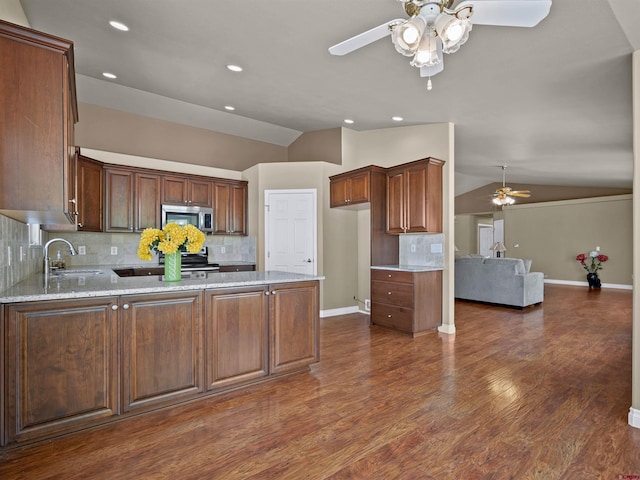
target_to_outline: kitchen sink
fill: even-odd
[[[143,276],[164,275],[164,267],[147,267],[149,268],[142,267],[137,268],[127,268],[113,269],[114,273],[121,277]]]
[[[52,276],[72,276],[93,275],[104,274],[104,270],[94,269],[62,269],[60,270],[54,270],[49,274]]]

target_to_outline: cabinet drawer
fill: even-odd
[[[373,303],[382,303],[413,308],[413,285],[405,283],[397,283],[389,282],[373,281],[371,297]]]
[[[413,283],[413,272],[390,270],[371,269],[371,279],[375,280],[391,282]]]
[[[372,303],[371,316],[371,320],[372,324],[384,326],[408,332],[412,332],[413,328],[413,309],[396,306],[382,304]]]

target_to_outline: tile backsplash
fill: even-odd
[[[151,261],[147,262],[138,258],[137,251],[140,238],[140,233],[100,233],[78,232],[50,233],[50,238],[64,238],[72,243],[77,251],[81,246],[85,246],[85,255],[71,256],[66,246],[62,243],[50,245],[49,255],[54,258],[59,249],[68,267],[74,267],[92,265],[146,265],[159,263],[157,255]],[[208,235],[204,244],[209,248],[209,260],[213,262],[218,261],[233,261],[256,262],[256,244],[255,237],[217,236]],[[113,247],[118,253],[111,254]]]
[[[42,271],[43,255],[43,251],[41,246],[35,247],[29,247],[29,229],[27,225],[4,216],[0,215],[0,291],[10,287],[25,279],[38,271]]]
[[[444,267],[444,234],[439,233],[435,234],[412,234],[400,235],[399,242],[399,261],[401,265],[414,265],[438,267]]]
[[[147,265],[158,262],[157,256],[150,262],[141,261],[137,255],[137,251],[140,235],[132,233],[120,233],[114,234],[104,233],[66,232],[43,232],[43,242],[53,238],[63,238],[71,242],[77,250],[81,246],[85,247],[85,255],[71,256],[68,247],[62,243],[53,243],[49,248],[49,257],[55,258],[59,250],[68,267],[66,268],[93,265]],[[29,246],[29,226],[25,224],[0,215],[0,291],[7,289],[34,274],[42,271],[43,259],[43,246]],[[216,236],[208,235],[204,244],[209,248],[209,260],[223,262],[233,261],[248,262],[256,262],[256,237]],[[117,248],[117,254],[111,255],[112,247]]]

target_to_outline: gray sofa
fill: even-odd
[[[523,308],[530,305],[541,303],[544,298],[544,276],[542,272],[529,272],[532,260],[526,260],[510,258],[489,258],[469,256],[455,259],[455,298],[505,305]]]

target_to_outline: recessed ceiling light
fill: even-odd
[[[243,71],[243,68],[239,66],[229,64],[231,65],[227,65],[227,68],[232,71],[235,72],[239,72]]]
[[[392,116],[392,120],[398,122],[403,121],[403,117],[398,116],[394,116],[393,118]]]
[[[224,107],[226,110],[230,111],[234,111],[235,109],[235,107],[228,105]]]
[[[115,79],[118,77],[115,74],[107,72],[103,72],[102,75],[107,78],[111,79]]]
[[[114,28],[123,31],[129,31],[129,27],[126,25],[120,22],[112,20],[108,23]]]
[[[346,119],[345,118],[344,123],[351,124],[355,123],[354,122],[354,120],[350,119]]]

